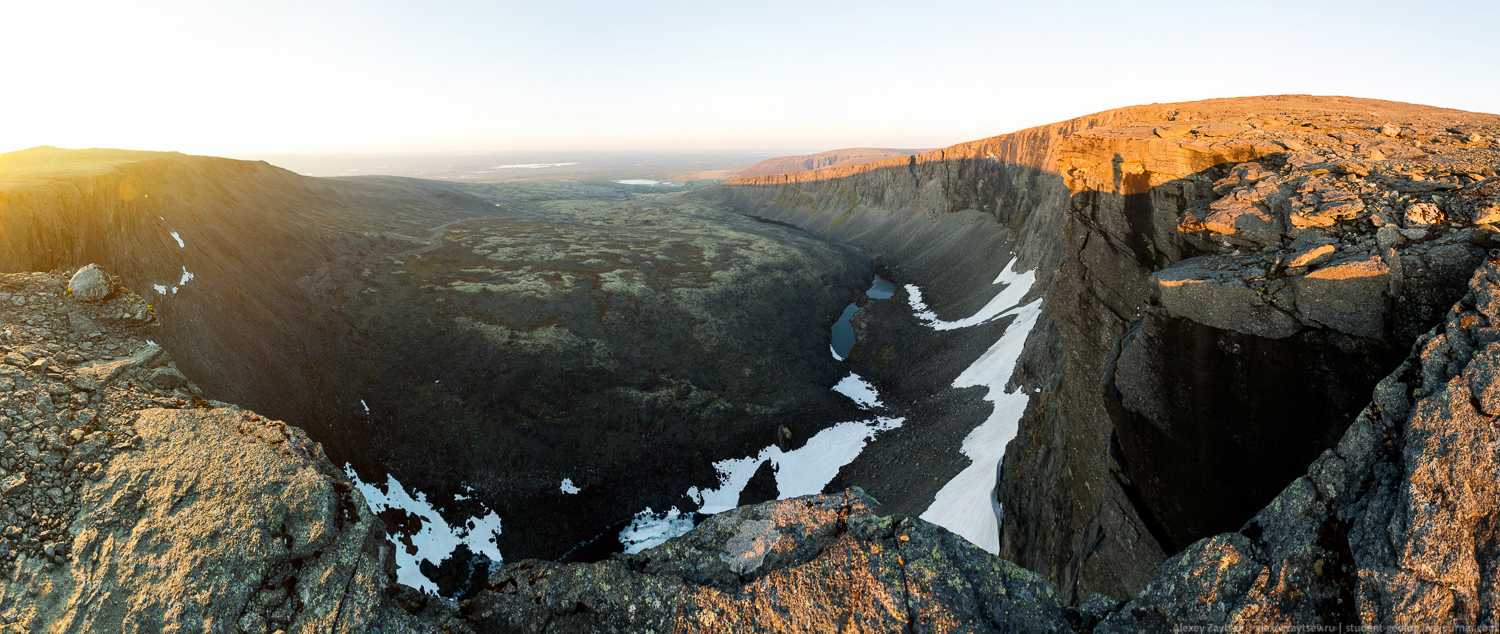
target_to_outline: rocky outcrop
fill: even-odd
[[[878,515],[875,501],[856,488],[839,494],[802,497],[742,507],[710,518],[689,533],[642,552],[587,565],[529,561],[512,564],[490,578],[485,590],[462,605],[459,619],[447,605],[424,606],[416,617],[455,632],[668,632],[820,632],[843,631],[882,632],[1068,632],[1089,617],[1060,603],[1056,588],[1037,575],[987,553],[947,531],[916,518]]]
[[[1467,293],[1438,326],[1416,340],[1411,357],[1377,385],[1373,399],[1339,441],[1239,531],[1203,539],[1172,558],[1156,572],[1143,593],[1111,614],[1097,632],[1179,631],[1183,626],[1226,626],[1250,629],[1280,626],[1362,626],[1370,629],[1429,626],[1492,628],[1500,624],[1500,498],[1500,437],[1492,412],[1500,411],[1500,260],[1489,259],[1471,279]]]
[[[232,406],[201,399],[195,384],[152,385],[157,376],[180,373],[163,349],[144,337],[155,328],[135,318],[114,319],[140,299],[124,290],[101,297],[66,292],[62,275],[25,274],[0,276],[0,349],[5,355],[0,374],[0,632],[318,632],[417,631],[408,616],[385,597],[394,575],[393,549],[382,525],[344,474],[327,460],[320,446],[299,429]]]
[[[1142,589],[1153,566],[1203,536],[1239,527],[1338,438],[1363,406],[1376,382],[1399,363],[1410,341],[1433,324],[1458,295],[1491,238],[1478,209],[1489,209],[1500,117],[1345,97],[1278,96],[1130,107],[904,158],[848,168],[739,179],[699,194],[731,197],[743,212],[792,223],[829,238],[849,240],[882,255],[884,265],[919,282],[941,314],[964,314],[998,271],[966,263],[947,249],[974,250],[975,235],[997,236],[994,249],[1016,252],[1022,268],[1034,267],[1046,306],[1009,387],[1030,394],[1017,438],[1006,451],[998,498],[1003,507],[1002,554],[1056,581],[1072,602],[1098,592],[1124,598]],[[961,238],[929,239],[925,229],[977,217]],[[930,401],[943,387],[907,394]]]

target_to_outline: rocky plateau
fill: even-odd
[[[1284,632],[1293,627],[1500,627],[1500,449],[1494,413],[1500,411],[1500,116],[1370,100],[1292,95],[1129,107],[916,155],[846,167],[749,177],[668,195],[600,184],[445,185],[394,179],[305,179],[262,165],[197,157],[39,148],[0,159],[0,219],[9,271],[0,281],[0,574],[0,632],[241,632],[904,631],[1165,632],[1200,626]],[[796,447],[835,422],[867,414],[827,388],[850,370],[867,379],[902,426],[874,437],[816,496],[778,496],[758,472],[735,507],[651,548],[560,562],[568,547],[648,504],[683,503],[679,491],[715,482],[713,463],[773,442]],[[507,517],[499,561],[435,595],[398,583],[397,556],[410,545],[410,518],[376,513],[353,481],[388,474],[424,491],[455,522],[489,508]],[[927,520],[924,512],[971,463],[986,473],[993,548]],[[843,361],[827,355],[827,326],[851,300],[856,344]],[[969,433],[1009,415],[1003,455],[977,450]],[[876,272],[898,285],[888,302],[859,295]],[[1015,360],[980,383],[967,378],[995,359]],[[571,475],[589,496],[554,490]],[[554,522],[522,523],[525,513],[553,513]],[[645,464],[652,487],[631,487]],[[1013,306],[985,313],[1000,295]]]

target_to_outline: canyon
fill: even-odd
[[[13,281],[44,305],[5,313],[27,339],[6,342],[23,372],[5,469],[66,487],[8,489],[54,514],[7,511],[10,578],[0,592],[1,631],[151,631],[170,622],[205,631],[687,631],[784,630],[1165,631],[1182,626],[1497,624],[1493,370],[1500,116],[1354,98],[1289,95],[1129,107],[919,154],[850,166],[744,177],[672,194],[601,183],[450,184],[393,178],[309,179],[262,164],[162,153],[40,148],[0,156],[0,268],[51,272]],[[692,492],[724,485],[718,464],[773,443],[790,452],[836,424],[875,416],[903,422],[871,435],[815,496],[782,496],[768,461],[743,486],[734,508],[650,549],[560,558],[644,508],[694,508]],[[493,542],[506,561],[438,561],[440,597],[398,583],[397,562],[422,519],[368,508],[358,486],[388,476],[421,492],[453,526],[494,511],[506,523]],[[184,563],[169,579],[106,577],[148,560],[100,545],[131,524],[197,562],[239,556],[236,574]],[[97,305],[67,292],[74,270],[93,262],[128,286]],[[169,516],[194,503],[274,517],[176,529]],[[828,329],[852,300],[855,343],[843,360],[828,353]],[[848,373],[880,395],[877,409],[831,389]],[[78,608],[102,600],[134,606],[89,619]],[[896,285],[888,301],[863,295],[876,274]],[[237,589],[196,603],[167,598],[212,587]],[[120,358],[71,346],[104,338]],[[280,485],[300,492],[284,500],[265,499]],[[101,324],[75,329],[70,311]]]

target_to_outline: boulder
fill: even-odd
[[[1261,245],[1280,245],[1283,231],[1281,222],[1252,203],[1228,200],[1220,200],[1210,205],[1208,214],[1202,223],[1203,228],[1216,233],[1235,236]]]
[[[165,390],[169,390],[185,386],[187,383],[187,377],[175,368],[166,366],[153,369],[147,373],[145,380],[151,387]]]
[[[68,286],[71,296],[81,301],[90,302],[98,302],[103,300],[115,289],[112,280],[95,264],[89,264],[76,272],[72,277]]]
[[[1306,232],[1287,246],[1292,251],[1291,255],[1286,261],[1286,266],[1290,268],[1318,266],[1332,259],[1336,250],[1335,244],[1333,240],[1315,232]]]
[[[86,337],[97,335],[101,333],[100,329],[90,318],[77,311],[71,311],[68,313],[69,327],[70,331]]]
[[[1446,218],[1442,211],[1435,205],[1431,203],[1415,203],[1408,207],[1405,214],[1409,223],[1417,225],[1428,225],[1443,222]]]
[[[1211,256],[1203,256],[1182,261],[1152,275],[1151,280],[1157,285],[1162,305],[1171,316],[1182,317],[1216,328],[1227,329],[1270,338],[1288,337],[1301,329],[1301,324],[1289,314],[1269,303],[1261,294],[1250,288],[1235,272],[1217,269],[1221,259]]]
[[[1297,312],[1305,319],[1351,335],[1376,338],[1383,336],[1387,311],[1386,292],[1389,286],[1390,268],[1376,255],[1359,255],[1334,262],[1308,274],[1294,279],[1292,285],[1295,292]]]
[[[1472,221],[1476,224],[1488,224],[1500,222],[1500,179],[1492,178],[1474,184],[1460,191],[1450,199],[1449,210],[1454,216]]]

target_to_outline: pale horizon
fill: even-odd
[[[1264,3],[1252,9],[1186,2],[1156,3],[1151,10],[1098,1],[1044,6],[952,1],[919,6],[895,2],[765,3],[750,8],[655,1],[625,9],[602,3],[546,4],[457,2],[438,5],[260,2],[225,6],[155,1],[138,6],[82,2],[0,9],[11,30],[0,49],[11,60],[9,97],[1,102],[0,153],[40,146],[174,151],[221,156],[607,152],[812,152],[852,147],[938,148],[1122,106],[1268,94],[1316,94],[1392,100],[1481,112],[1500,112],[1500,89],[1481,79],[1500,61],[1500,51],[1478,38],[1453,38],[1449,21],[1401,19],[1410,14],[1461,16],[1469,24],[1500,23],[1500,9],[1490,4],[1456,2],[1404,3]]]

